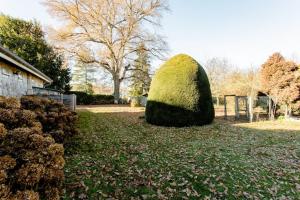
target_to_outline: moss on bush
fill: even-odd
[[[209,82],[206,73],[199,63],[189,56],[188,55],[180,54],[167,61],[156,73],[151,84],[146,107],[146,121],[152,124],[168,126],[177,126],[200,125],[208,124],[212,122],[214,118],[214,110]]]

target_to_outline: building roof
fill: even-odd
[[[6,49],[0,45],[0,58],[1,58],[9,62],[26,71],[38,77],[48,83],[51,83],[52,81],[53,80],[40,71],[18,56],[10,51]]]

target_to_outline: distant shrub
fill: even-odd
[[[172,58],[163,65],[156,73],[151,84],[146,107],[146,121],[152,124],[168,126],[177,126],[200,125],[208,124],[212,122],[214,118],[214,110],[211,93],[209,82],[206,73],[199,63],[189,56],[181,54]]]
[[[96,105],[109,104],[113,104],[114,102],[114,96],[112,95],[104,95],[98,94],[94,95],[88,94],[84,92],[78,91],[72,91],[69,93],[74,94],[75,94],[77,98],[77,104],[80,105]]]
[[[130,101],[130,106],[133,107],[137,107],[141,106],[140,100],[141,102],[140,97],[132,97]]]
[[[105,104],[113,104],[114,102],[114,96],[112,95],[104,95],[96,94],[98,95],[93,95],[93,100],[92,104],[96,105]]]
[[[76,100],[78,105],[88,105],[92,104],[93,100],[92,95],[88,94],[84,92],[78,91],[73,91],[69,93],[71,94],[75,94],[76,96]]]

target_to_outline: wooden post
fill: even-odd
[[[76,97],[78,97],[74,94],[72,94],[72,104],[73,102],[72,108],[74,112],[76,110],[76,106],[77,102],[75,101],[77,100]]]
[[[252,123],[253,119],[253,99],[250,95],[250,97],[248,97],[249,105],[248,106],[249,118],[249,122]]]
[[[271,120],[273,115],[272,105],[272,101],[271,97],[268,97],[268,102],[269,116],[269,120]]]
[[[235,118],[238,119],[239,119],[239,111],[238,98],[239,97],[235,96]]]
[[[224,97],[224,119],[227,119],[227,108],[226,95]]]
[[[246,99],[246,116],[249,120],[250,115],[249,114],[249,98],[251,97],[248,96],[244,99]]]
[[[64,94],[62,93],[60,93],[60,102],[63,103],[64,101],[63,102],[64,98]]]

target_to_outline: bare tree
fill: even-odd
[[[120,95],[120,84],[126,77],[127,72],[134,69],[131,64],[135,58],[138,46],[142,41],[151,55],[161,58],[166,50],[166,44],[160,35],[156,34],[154,29],[150,29],[150,27],[156,27],[160,25],[161,13],[168,9],[166,0],[48,0],[44,3],[49,9],[50,13],[59,18],[64,22],[64,26],[60,29],[56,30],[55,39],[58,45],[64,48],[66,52],[75,57],[84,63],[91,63],[108,71],[112,76],[114,84],[114,90],[115,102],[118,102]]]
[[[242,96],[249,96],[256,97],[257,94],[260,88],[259,78],[259,74],[257,70],[253,68],[250,68],[246,69],[235,69],[228,74],[226,78],[223,82],[223,92],[227,93],[228,94],[232,94]]]
[[[219,105],[219,99],[223,94],[224,96],[224,90],[225,80],[229,74],[232,69],[232,67],[229,63],[227,59],[223,58],[215,58],[217,57],[210,59],[206,62],[205,66],[208,76],[212,92],[212,95],[216,98],[217,102],[217,105]]]

